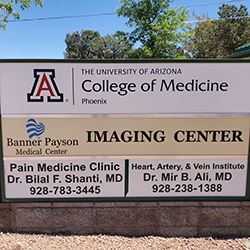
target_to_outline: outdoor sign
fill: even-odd
[[[30,61],[0,61],[1,109],[1,133],[2,153],[1,182],[2,200],[10,202],[21,201],[104,200],[249,200],[248,184],[250,111],[250,80],[249,61],[242,62],[202,61],[138,61],[78,61]]]
[[[247,163],[247,159],[241,158],[237,159],[223,158],[225,159],[217,158],[212,159],[206,158],[200,158],[194,159],[190,159],[168,160],[158,160],[152,159],[151,161],[141,160],[136,160],[130,161],[129,176],[130,177],[127,197],[165,197],[163,196],[172,197],[209,197],[213,196],[222,197],[227,197],[234,196],[243,197],[246,195]]]
[[[21,198],[72,198],[86,198],[93,197],[97,198],[108,197],[124,197],[124,180],[125,170],[124,161],[120,160],[75,160],[61,159],[53,160],[41,158],[27,161],[22,160],[16,161],[5,161],[5,173],[6,199]]]
[[[75,118],[71,117],[59,118],[43,118],[2,118],[2,135],[3,153],[4,157],[64,156],[108,156],[135,155],[139,156],[152,155],[248,155],[250,117],[193,117],[171,118],[167,117],[155,118],[136,117],[132,118]]]
[[[92,61],[80,63],[63,63],[63,60],[58,63],[0,63],[1,101],[1,115],[10,114],[163,114],[217,114],[250,113],[250,99],[248,95],[250,91],[249,79],[250,79],[249,63],[222,63],[217,60],[208,63],[193,61],[178,63],[171,61],[164,62],[156,61],[150,63],[142,62],[137,63],[124,61],[119,63],[114,62],[96,63]]]
[[[183,159],[168,157],[156,157],[125,160],[118,159],[114,157],[107,159],[98,159],[94,158],[90,159],[62,159],[36,158],[30,159],[19,159],[11,158],[6,160],[4,165],[5,173],[5,195],[6,199],[32,199],[36,198],[40,199],[57,198],[112,198],[133,199],[146,198],[162,198],[185,197],[185,198],[196,197],[240,197],[244,198],[246,195],[247,171],[247,157],[241,157],[234,158],[230,157],[219,158],[209,157],[190,157]]]

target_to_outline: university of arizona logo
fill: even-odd
[[[27,122],[26,126],[27,130],[27,132],[29,136],[30,139],[35,136],[37,137],[44,133],[45,129],[45,125],[42,123],[41,122],[37,124],[38,123],[34,120],[36,119],[29,119]]]
[[[34,77],[35,79],[31,92],[27,94],[27,98],[28,102],[44,102],[45,97],[47,97],[47,102],[63,102],[63,93],[60,93],[57,86],[54,77],[55,79],[55,70],[53,69],[34,69]]]

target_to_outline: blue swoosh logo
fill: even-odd
[[[37,124],[37,123],[34,118],[33,120],[32,118],[28,120],[26,125],[27,131],[27,132],[29,135],[30,140],[32,137],[37,136],[37,137],[44,133],[45,129],[45,125],[42,123],[41,122]]]

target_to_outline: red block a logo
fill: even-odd
[[[60,93],[54,79],[55,77],[55,70],[53,69],[34,69],[34,76],[35,80],[31,91],[32,92],[27,94],[28,102],[44,102],[44,97],[47,97],[47,102],[63,102],[63,93]]]

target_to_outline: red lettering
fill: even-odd
[[[49,82],[44,72],[42,79],[37,93],[36,96],[40,96],[42,90],[43,91],[49,91],[51,96],[55,96],[53,92]],[[44,87],[44,83],[45,83],[47,87]]]

